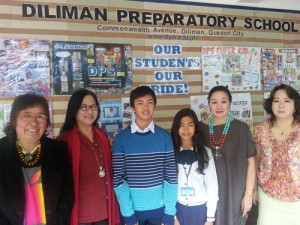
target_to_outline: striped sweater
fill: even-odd
[[[162,223],[169,225],[173,225],[176,211],[177,187],[177,174],[173,146],[171,138],[168,132],[156,125],[155,126],[155,133],[150,132],[142,133],[131,133],[130,126],[118,134],[113,143],[113,150],[112,163],[114,174],[113,181],[114,189],[120,205],[121,212],[127,225],[135,224],[139,220],[162,218]]]

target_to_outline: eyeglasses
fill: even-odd
[[[80,105],[79,109],[80,107],[80,110],[84,111],[88,111],[90,109],[93,111],[97,111],[98,110],[98,106],[95,104],[93,104],[89,106],[85,104],[81,104],[83,105]]]
[[[32,121],[34,119],[39,122],[45,122],[47,120],[47,116],[43,114],[31,115],[33,114],[27,113],[23,113],[25,114],[21,115],[21,118],[25,121]]]

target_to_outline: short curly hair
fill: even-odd
[[[298,92],[292,87],[288,85],[284,84],[277,85],[279,86],[274,87],[270,94],[269,98],[265,99],[264,98],[264,102],[263,106],[266,112],[266,113],[270,115],[270,121],[272,125],[276,120],[276,117],[272,110],[272,105],[274,98],[276,92],[280,90],[284,90],[289,98],[293,100],[294,100],[294,106],[295,110],[293,114],[294,120],[294,122],[300,123],[300,96]]]

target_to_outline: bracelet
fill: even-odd
[[[245,195],[249,197],[253,197],[253,192],[245,192]]]

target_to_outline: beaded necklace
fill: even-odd
[[[230,126],[231,121],[231,117],[232,116],[228,115],[223,131],[221,137],[219,141],[216,141],[214,137],[214,131],[213,126],[214,120],[212,116],[210,117],[209,122],[209,137],[211,146],[215,149],[215,153],[214,155],[216,159],[218,159],[222,156],[218,150],[219,149],[223,146]]]
[[[24,165],[27,167],[32,167],[39,162],[41,154],[41,145],[39,142],[31,152],[27,152],[25,151],[23,146],[22,145],[19,141],[16,141],[16,145],[18,152],[18,154],[23,165]]]

